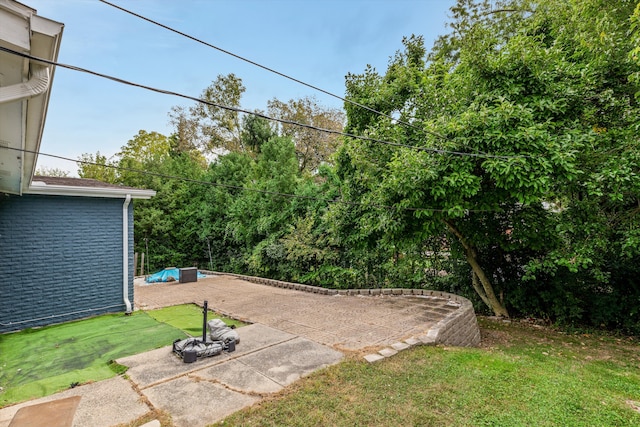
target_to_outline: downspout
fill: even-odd
[[[24,100],[37,96],[43,93],[48,89],[50,82],[49,68],[37,65],[32,65],[32,69],[31,78],[26,82],[12,85],[4,87],[0,87],[0,104]]]
[[[123,206],[123,301],[126,306],[126,310],[125,314],[131,314],[132,310],[132,306],[129,297],[129,292],[128,288],[129,284],[129,272],[128,274],[129,266],[129,241],[128,236],[129,232],[128,219],[128,209],[131,199],[131,195],[127,193]]]
[[[48,90],[51,82],[51,78],[50,71],[48,67],[31,63],[31,76],[28,81],[15,84],[8,86],[0,87],[0,104],[16,102],[21,102],[42,94]],[[22,195],[23,179],[23,173],[25,162],[25,153],[21,153],[20,158],[20,187],[19,194]],[[20,148],[26,150],[26,120],[23,120],[22,139],[21,137]],[[24,101],[22,105],[24,115],[27,107]]]

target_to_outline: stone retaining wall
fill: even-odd
[[[461,296],[445,292],[422,289],[390,288],[360,289],[352,289],[340,290],[323,288],[315,286],[231,273],[199,270],[206,274],[223,275],[235,277],[253,283],[326,295],[401,296],[423,296],[446,299],[452,303],[459,304],[459,308],[442,319],[423,337],[417,337],[422,344],[439,344],[462,347],[472,347],[480,344],[480,333],[473,307],[469,300]]]

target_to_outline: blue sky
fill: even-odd
[[[340,96],[344,96],[344,78],[347,73],[361,73],[369,63],[380,72],[384,72],[390,57],[402,47],[401,38],[414,34],[424,36],[428,49],[439,35],[446,33],[449,11],[455,0],[171,0],[110,0],[115,3],[212,44]],[[65,24],[58,61],[162,89],[197,96],[220,74],[234,73],[242,79],[246,88],[241,107],[248,109],[266,109],[267,101],[275,97],[283,101],[314,95],[322,105],[341,108],[341,101],[301,85],[151,24],[95,0],[21,0],[27,5],[37,10],[39,15]],[[63,68],[57,68],[41,148],[42,152],[76,159],[83,153],[114,154],[141,129],[168,134],[172,133],[168,113],[173,105],[192,105],[184,99],[154,93]],[[76,163],[39,156],[38,167],[59,168],[76,175]]]

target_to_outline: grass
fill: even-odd
[[[505,323],[482,319],[481,323],[483,335],[483,346],[473,349],[434,347],[420,347],[401,352],[392,358],[373,364],[354,358],[316,373],[298,382],[280,395],[225,419],[224,426],[305,426],[312,425],[335,426],[386,426],[390,425],[453,426],[640,426],[640,347],[636,341],[604,335],[568,335],[552,330],[519,323]]]
[[[104,315],[84,320],[41,328],[24,330],[20,332],[0,335],[0,407],[30,399],[45,396],[77,385],[109,378],[122,373],[127,369],[112,360],[172,344],[175,339],[184,337],[188,334],[198,336],[202,334],[202,309],[194,305],[183,305],[146,312],[134,312],[130,317],[119,314]],[[227,322],[237,324],[237,322],[222,318]]]
[[[225,426],[354,426],[420,425],[432,426],[640,426],[640,346],[637,340],[603,334],[565,334],[556,330],[518,322],[508,323],[480,318],[483,341],[481,348],[420,347],[401,352],[393,357],[374,364],[365,363],[361,357],[350,357],[344,362],[315,373],[256,406],[236,413],[224,420]],[[186,332],[196,336],[201,333],[202,309],[192,304],[147,312],[136,312],[133,316],[111,315],[12,334],[0,335],[1,368],[0,373],[0,406],[52,393],[72,385],[108,378],[122,372],[120,366],[109,362],[114,359],[168,344]]]
[[[202,336],[202,325],[203,309],[195,304],[184,304],[146,312],[152,317],[159,322],[166,323],[180,329],[192,336]],[[228,326],[240,327],[246,325],[243,322],[233,319],[210,313],[209,311],[208,318],[210,320],[216,317],[221,318]]]

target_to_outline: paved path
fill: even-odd
[[[346,352],[355,352],[370,361],[378,360],[416,344],[440,342],[451,345],[475,345],[479,340],[479,333],[472,306],[468,300],[448,294],[416,291],[417,295],[323,295],[318,288],[305,287],[304,291],[253,283],[248,280],[270,281],[263,279],[217,275],[191,283],[176,283],[145,285],[136,280],[134,304],[136,308],[145,310],[186,303],[202,304],[207,299],[210,309],[253,324],[238,329],[241,340],[234,353],[226,353],[187,364],[173,355],[170,346],[117,360],[129,368],[126,375],[73,388],[51,396],[0,409],[0,427],[7,427],[23,407],[28,414],[32,405],[80,396],[72,427],[111,427],[117,425],[129,425],[156,408],[171,415],[175,427],[199,427],[213,423],[242,408],[253,404],[314,371],[339,362]],[[153,421],[148,427],[157,427],[160,423]]]
[[[166,283],[135,287],[135,307],[144,310],[185,303],[196,303],[202,305],[206,299],[211,310],[253,323],[258,323],[345,351],[356,351],[371,347],[387,346],[407,338],[424,335],[439,321],[449,314],[457,310],[458,306],[448,305],[449,301],[443,298],[421,298],[385,295],[376,296],[324,295],[252,283],[230,276],[214,276],[191,283]]]
[[[263,398],[279,391],[302,377],[322,368],[339,362],[345,356],[340,352],[310,340],[258,324],[253,324],[238,329],[240,340],[235,352],[200,359],[193,363],[185,363],[172,353],[170,346],[119,359],[118,363],[128,367],[126,378],[121,376],[77,387],[43,398],[0,409],[0,427],[14,427],[13,418],[24,420],[15,427],[46,426],[35,419],[37,405],[80,397],[76,412],[69,415],[73,418],[73,427],[107,427],[131,425],[154,409],[170,414],[174,427],[203,427],[219,421],[234,412],[258,402]]]

